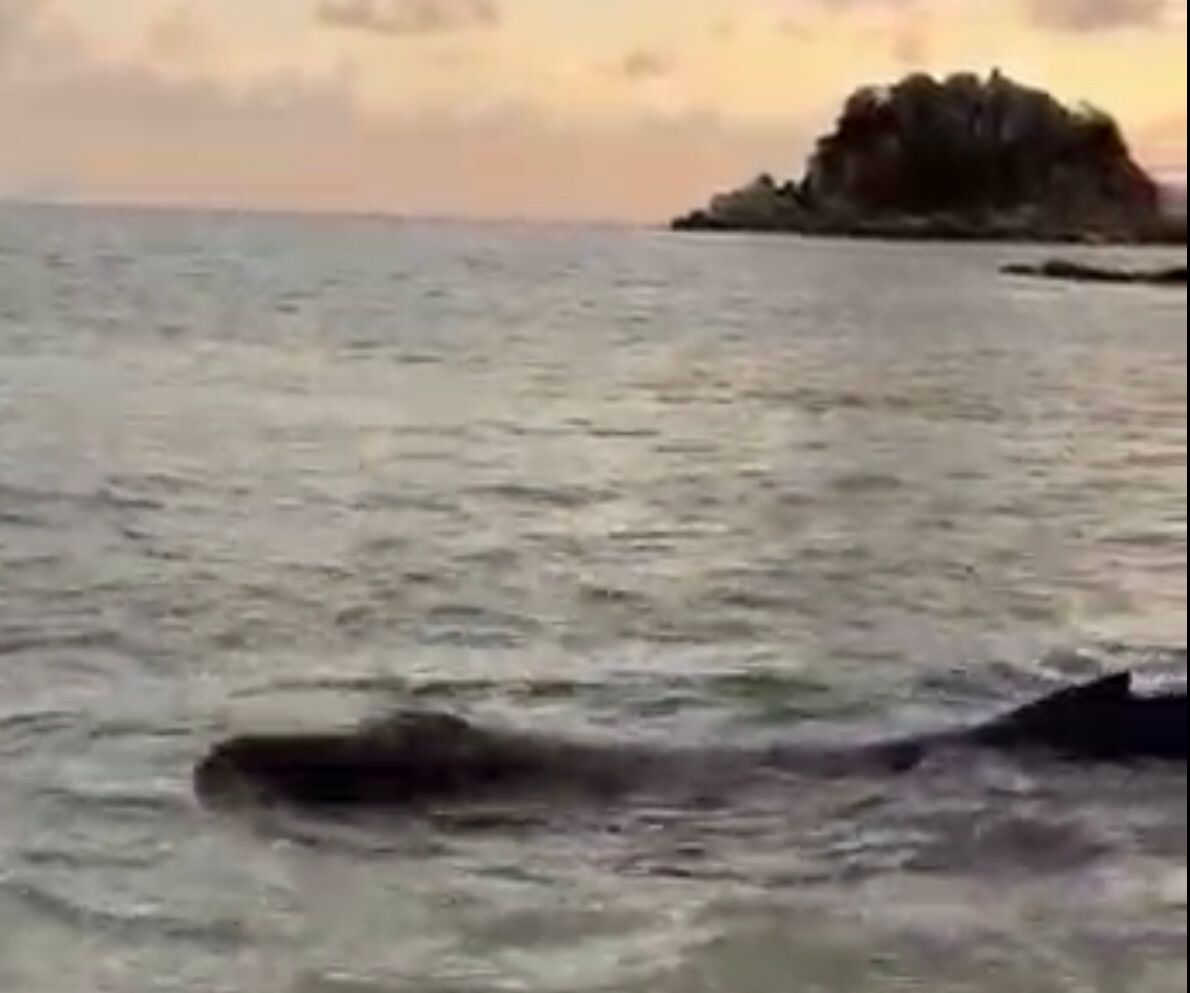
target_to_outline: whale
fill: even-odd
[[[1187,702],[1185,688],[1146,695],[1135,691],[1132,673],[1122,673],[1068,688],[973,726],[846,747],[818,747],[799,742],[751,746],[685,747],[594,741],[479,726],[445,713],[400,713],[344,733],[243,736],[216,745],[194,768],[194,787],[199,800],[208,808],[221,809],[252,804],[322,810],[361,808],[409,810],[494,798],[529,797],[607,799],[645,791],[681,791],[694,796],[730,791],[776,774],[836,777],[908,773],[939,752],[991,751],[1039,759],[1088,764],[1187,763]]]

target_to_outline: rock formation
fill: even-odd
[[[919,73],[889,88],[861,88],[847,100],[835,131],[820,140],[801,182],[780,182],[766,175],[739,190],[716,197],[709,206],[673,223],[681,230],[747,230],[864,236],[1077,241],[1185,241],[1185,220],[1167,216],[1159,187],[1133,159],[1119,126],[1109,115],[1090,107],[1068,108],[1045,92],[1023,86],[996,72],[986,79],[963,73],[941,81]]]
[[[1005,275],[1073,282],[1161,286],[1159,287],[1186,288],[1188,283],[1187,266],[1176,266],[1150,270],[1118,269],[1106,268],[1079,262],[1057,259],[1053,259],[1040,264],[1014,264],[1003,267],[1002,271]]]

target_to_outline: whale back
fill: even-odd
[[[310,735],[237,738],[218,747],[196,770],[196,786],[201,797],[209,803],[226,805],[242,801],[282,800],[305,806],[378,805],[404,805],[421,799],[448,798],[503,786],[532,777],[542,760],[518,745],[514,739],[480,729],[451,715],[427,714],[399,714],[366,725],[356,732],[337,735]]]
[[[769,769],[839,776],[876,769],[897,772],[915,767],[933,749],[968,747],[1043,752],[1083,762],[1187,761],[1187,701],[1185,691],[1149,697],[1134,694],[1131,674],[1126,673],[1062,691],[975,729],[854,749],[808,749],[793,746],[764,749],[686,749],[578,741],[481,728],[451,716],[431,713],[399,714],[344,734],[238,738],[217,747],[196,769],[195,784],[200,798],[210,806],[279,802],[308,807],[370,806],[405,807],[510,793],[540,792],[606,798],[659,784],[686,789],[691,785],[746,782],[753,771]]]
[[[1152,759],[1185,760],[1187,756],[1187,700],[1185,691],[1149,697],[1134,694],[1132,673],[1123,673],[1064,690],[1014,712],[976,731],[973,739],[986,746],[1009,749],[1044,749],[1087,760],[1116,761]]]

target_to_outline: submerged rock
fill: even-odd
[[[678,230],[739,230],[902,238],[1185,242],[1185,218],[1168,215],[1157,183],[1134,161],[1119,126],[1109,115],[1090,107],[1068,108],[1045,92],[1020,85],[997,72],[986,79],[962,73],[941,81],[923,73],[911,76],[889,88],[864,87],[848,98],[835,130],[820,140],[802,181],[780,182],[767,175],[740,189],[715,197],[709,206],[673,222]]]
[[[1104,268],[1067,260],[1055,259],[1039,264],[1014,264],[1003,267],[1002,272],[1007,275],[1081,282],[1151,285],[1177,287],[1186,287],[1188,283],[1187,266],[1165,268],[1150,270],[1125,270]]]

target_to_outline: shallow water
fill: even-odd
[[[599,736],[742,742],[775,735],[854,737],[964,721],[1114,665],[1137,665],[1155,678],[1184,671],[1186,612],[1186,297],[1182,291],[1038,284],[997,276],[999,263],[1037,257],[1037,248],[855,244],[561,228],[418,226],[392,222],[4,208],[0,213],[0,988],[11,993],[258,993],[711,993],[1185,991],[1186,774],[937,763],[896,781],[782,782],[727,807],[504,810],[487,832],[446,815],[434,824],[228,823],[199,810],[190,796],[189,767],[215,739],[248,728],[334,727],[414,702],[511,724]],[[1163,261],[1169,253],[1107,252],[1115,261]]]

